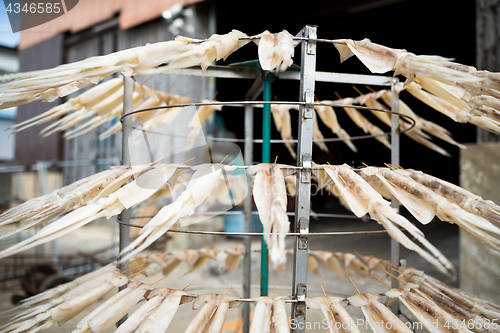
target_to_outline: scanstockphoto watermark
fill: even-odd
[[[74,8],[78,4],[79,0],[3,0],[12,31],[14,33],[35,27],[55,19],[65,14]]]
[[[337,330],[344,329],[342,330],[360,328],[370,329],[375,328],[374,332],[379,330],[376,329],[387,330],[397,330],[407,328],[413,331],[419,329],[423,329],[423,323],[418,321],[414,322],[404,322],[400,321],[396,323],[382,320],[373,322],[371,322],[361,318],[356,320],[352,320],[345,322],[324,319],[321,321],[309,321],[303,322],[292,319],[290,323],[290,329],[325,329],[336,328]],[[485,329],[488,330],[492,329],[496,330],[500,328],[496,318],[492,320],[486,319],[480,320],[482,321],[472,319],[468,320],[449,320],[442,322],[437,319],[433,321],[432,320],[426,321],[426,328],[429,330],[434,329],[438,330],[443,328],[456,330],[461,329],[465,329],[472,330],[476,329],[481,330]]]
[[[422,322],[407,322],[405,323],[401,321],[397,323],[382,320],[372,323],[364,319],[360,319],[341,322],[342,321],[336,321],[324,319],[321,321],[306,321],[304,322],[293,319],[290,322],[290,329],[300,329],[315,330],[322,329],[327,330],[335,327],[337,330],[358,329],[362,328],[369,329],[373,327],[385,330],[395,330],[407,328],[413,330],[424,328]],[[435,322],[437,328],[437,321],[436,323]]]

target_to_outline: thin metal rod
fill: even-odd
[[[126,117],[122,119],[122,149],[121,164],[126,165],[131,163],[128,141],[129,136],[132,131],[132,117]],[[133,79],[123,76],[123,87],[124,91],[123,98],[123,116],[132,111],[133,109],[133,101],[134,83]],[[119,248],[120,252],[127,246],[129,245],[131,240],[130,235],[130,229],[120,223],[119,232]],[[118,217],[121,221],[126,223],[130,221],[131,212],[130,209],[124,209]],[[119,270],[124,271],[129,269],[129,262],[124,262],[119,265]],[[128,315],[127,314],[122,318],[120,319],[116,325],[119,326],[127,319]],[[127,287],[121,287],[122,289]]]
[[[167,232],[185,233],[192,234],[220,235],[229,236],[261,236],[264,234],[261,232],[225,232],[205,231],[189,230],[169,229]],[[379,234],[388,233],[385,229],[384,230],[380,230],[352,231],[342,231],[322,232],[318,232],[308,233],[308,236],[335,236],[358,235]],[[145,226],[122,222],[117,218],[117,222],[123,225],[130,227],[142,228]],[[285,234],[288,236],[299,236],[302,234],[299,232],[290,232]],[[400,230],[405,230],[401,228]]]
[[[271,137],[271,110],[270,108],[271,104],[266,103],[263,107],[262,130],[262,163],[270,163],[271,153],[271,145],[270,141]],[[268,255],[268,250],[266,242],[263,235],[261,238],[261,274],[260,278],[261,282],[261,296],[268,296],[268,283],[269,271],[268,262],[269,260]],[[266,102],[271,101],[272,97],[271,84],[272,75],[268,72],[263,72],[263,100]]]
[[[399,113],[399,94],[396,88],[396,84],[398,83],[398,78],[393,78],[391,86],[391,99],[392,111],[396,112],[391,115],[391,164],[396,165],[400,165],[400,134],[399,127],[400,117],[395,113]],[[398,241],[391,237],[390,245],[391,249],[391,263],[394,265],[399,266],[400,256],[400,245]],[[399,301],[391,303],[390,308],[393,313],[398,316],[400,314]],[[392,194],[391,201],[391,207],[399,210],[399,202]],[[394,276],[391,280],[391,287],[395,288],[399,287],[399,282]]]
[[[250,165],[253,161],[253,144],[252,140],[253,136],[254,114],[254,107],[251,105],[246,105],[244,119],[245,123],[244,128],[244,154],[245,164]],[[245,254],[243,260],[243,298],[251,298],[251,245],[252,241],[250,236],[244,236],[244,240]],[[244,202],[245,228],[245,233],[250,233],[252,224],[252,195],[250,195],[252,190],[251,183],[252,179],[251,176],[247,176],[247,189],[248,193]],[[242,311],[243,323],[243,333],[248,333],[250,328],[250,304],[244,302]],[[246,97],[252,99],[255,97],[251,95]]]
[[[294,231],[299,235],[295,236],[293,259],[293,298],[298,302],[292,304],[291,319],[297,324],[293,332],[298,333],[305,332],[306,306],[305,301],[307,294],[308,243],[309,239],[310,203],[311,187],[311,173],[313,134],[314,93],[315,85],[317,27],[308,25],[297,36],[309,39],[301,42],[301,57],[300,90],[299,99],[301,103],[299,110],[299,142],[297,146],[297,165],[301,168],[297,177],[296,190],[296,212],[294,224]]]
[[[193,107],[202,106],[238,106],[253,105],[257,106],[262,105],[262,107],[269,104],[282,105],[293,105],[302,106],[307,103],[303,101],[267,101],[240,101],[222,102],[218,101],[210,102],[195,102],[154,107],[136,110],[123,115],[121,118],[129,116],[138,113],[157,110],[162,109],[167,109],[188,107],[195,106]],[[313,102],[307,104],[322,106],[342,107],[353,108],[363,110],[378,111],[382,112],[393,113],[393,111],[384,109],[376,108],[369,107],[360,105],[344,104],[340,104],[333,102]],[[403,117],[408,120],[412,119],[411,117],[403,115],[399,115]]]
[[[392,132],[384,132],[384,133],[373,135],[372,134],[368,135],[352,136],[348,138],[333,138],[313,139],[313,142],[339,142],[348,140],[352,141],[356,140],[369,139],[375,138],[381,136],[390,136]],[[240,142],[242,143],[246,142],[246,139],[225,138],[213,137],[206,137],[205,139],[206,141],[221,142],[229,142],[236,143]],[[133,127],[134,129],[138,129],[144,132],[154,134],[167,136],[184,138],[188,138],[188,135],[175,134],[159,132],[151,130],[145,130],[138,127]],[[289,140],[279,139],[271,139],[269,143],[298,143],[298,140],[294,139]],[[252,139],[251,142],[254,143],[263,143],[263,139]],[[401,134],[410,130],[414,127],[412,126],[408,128],[403,130],[399,133]]]
[[[132,131],[132,117],[124,117],[122,120],[122,149],[121,164],[126,165],[131,163],[128,139]],[[124,91],[123,98],[123,115],[130,113],[133,109],[133,102],[132,98],[134,90],[134,80],[128,77],[124,77],[123,87]],[[120,253],[130,242],[130,229],[120,227],[119,234],[119,245]],[[123,210],[119,217],[122,222],[130,222],[130,210]],[[130,267],[128,262],[120,263],[120,270],[126,270]]]
[[[316,217],[338,218],[355,219],[362,219],[354,215],[342,214],[317,213],[314,213]],[[236,215],[245,214],[245,212],[235,211],[207,211],[202,213],[205,215],[211,215],[215,216],[222,215]],[[154,215],[151,215],[147,216],[131,216],[130,219],[143,219],[148,218],[150,219],[154,217]],[[295,216],[295,212],[287,212],[285,213],[289,216]],[[258,211],[251,211],[250,214],[255,215],[259,215]]]
[[[262,232],[254,233],[248,232],[250,233],[242,232],[221,232],[203,231],[183,230],[171,229],[166,232],[173,232],[195,234],[223,235],[228,236],[262,236],[263,234]],[[387,233],[387,230],[375,230],[373,231],[354,231],[332,232],[323,232],[309,233],[308,236],[336,236],[357,235],[380,234]],[[301,232],[292,232],[285,234],[288,236],[301,236]]]

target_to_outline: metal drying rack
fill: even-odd
[[[391,87],[391,111],[376,109],[378,111],[391,112],[391,132],[382,134],[391,136],[391,164],[399,165],[399,121],[401,116],[415,124],[414,120],[399,113],[399,94],[395,87],[399,81],[396,77],[325,72],[316,71],[316,48],[318,42],[335,43],[335,41],[317,38],[317,26],[306,25],[294,39],[301,43],[301,62],[300,71],[287,71],[273,74],[279,79],[300,81],[300,93],[299,102],[271,102],[270,73],[247,67],[211,66],[204,72],[199,68],[176,69],[171,70],[160,67],[142,71],[139,75],[165,74],[240,79],[256,79],[244,98],[248,101],[240,102],[219,102],[218,105],[237,105],[244,106],[244,140],[229,139],[235,142],[244,142],[244,158],[247,164],[252,162],[254,143],[263,143],[262,163],[270,163],[270,142],[287,142],[287,140],[270,140],[270,103],[299,105],[299,132],[297,141],[297,172],[295,220],[289,235],[295,237],[293,261],[292,319],[297,323],[295,332],[304,332],[306,314],[307,277],[309,237],[317,235],[345,235],[379,233],[384,231],[331,232],[309,233],[312,157],[314,104],[320,104],[314,101],[315,82],[325,82],[372,85]],[[199,234],[224,235],[243,235],[246,253],[244,259],[243,298],[250,299],[251,247],[251,236],[262,236],[262,233],[251,233],[252,197],[247,195],[244,202],[245,232],[240,233],[175,230],[169,231]],[[124,85],[122,127],[122,165],[130,164],[130,158],[127,139],[133,129],[131,114],[158,109],[133,110],[132,102],[133,86],[133,79],[124,76]],[[120,251],[130,243],[129,227],[136,227],[130,221],[132,217],[129,209],[123,211],[118,218],[119,223]],[[253,139],[253,110],[256,105],[263,106],[263,139]],[[263,242],[261,266],[261,294],[266,297],[268,288],[267,275],[267,247]],[[391,263],[399,266],[399,243],[391,238]],[[249,332],[249,305],[246,301],[243,305],[243,332]],[[190,103],[170,107],[206,105],[208,103]],[[398,314],[399,308],[398,302],[393,302],[391,310]],[[354,139],[374,138],[374,134],[351,138]],[[121,270],[128,270],[128,263],[122,263]],[[264,101],[254,101],[262,92]],[[392,197],[392,206],[398,208],[398,202]],[[398,281],[393,277],[392,287],[398,287]],[[343,139],[334,138],[321,141],[339,141]],[[321,214],[330,217],[338,217],[338,214]],[[359,109],[372,109],[367,107],[353,106]]]

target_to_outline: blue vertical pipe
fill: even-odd
[[[271,129],[271,115],[270,104],[264,104],[263,107],[262,132],[262,163],[270,163],[270,153],[271,149],[270,145]],[[261,238],[261,296],[268,296],[268,248],[263,236]],[[264,72],[263,93],[263,101],[271,101],[272,92],[271,89],[271,74],[268,72]]]

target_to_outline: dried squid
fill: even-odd
[[[293,140],[290,115],[289,111],[291,107],[289,105],[279,104],[281,105],[272,104],[270,108],[276,128],[280,133],[283,140]],[[295,160],[296,154],[294,150],[294,142],[284,142],[285,147],[287,148],[290,154]]]
[[[444,310],[427,297],[410,291],[412,288],[417,287],[417,285],[411,284],[406,284],[405,286],[389,290],[384,294],[389,298],[398,298],[404,305],[423,325],[430,333],[455,332],[459,332],[463,333],[471,331],[465,326],[460,327],[460,324],[455,327],[455,323],[459,322],[457,318]]]
[[[193,311],[201,307],[201,308],[185,330],[185,333],[196,333],[203,332],[212,333],[221,332],[229,309],[240,305],[241,303],[236,298],[225,295],[213,294],[206,294],[204,295],[199,295],[193,302]]]
[[[498,224],[498,206],[487,202],[469,192],[468,196],[463,195],[468,192],[458,187],[422,173],[403,170],[391,170],[387,168],[380,168],[368,167],[361,170],[364,175],[377,177],[420,223],[427,224],[436,216],[442,220],[457,224],[462,230],[481,242],[500,252],[500,240],[489,235],[486,231],[500,235],[500,229],[478,214],[485,214],[489,209],[490,215]],[[467,204],[468,198],[474,206],[468,205],[470,212],[463,209],[457,204],[462,199],[464,208]],[[478,206],[483,208],[486,212],[482,213]]]
[[[204,73],[206,69],[213,61],[222,59],[225,60],[229,55],[249,42],[247,38],[248,36],[240,31],[233,29],[230,33],[222,35],[215,34],[206,40],[199,40],[188,38],[181,36],[176,36],[176,41],[189,43],[171,56],[166,58],[163,62],[169,62],[165,69],[184,68],[200,65]]]
[[[284,299],[283,297],[259,297],[253,299],[252,302],[256,305],[250,327],[250,333],[269,333],[267,332],[285,333],[290,332],[290,327],[286,311]]]
[[[357,149],[353,143],[351,142],[349,134],[339,125],[336,114],[332,106],[328,105],[315,105],[314,109],[323,123],[332,130],[332,132],[340,138],[344,139],[343,141],[352,151],[357,152]],[[319,103],[328,103],[328,101],[322,101]],[[317,123],[317,120],[315,118],[314,123]]]
[[[289,230],[290,223],[286,213],[287,199],[286,189],[283,171],[281,170],[282,165],[266,164],[259,164],[248,168],[247,175],[255,175],[253,190],[253,194],[263,228],[264,238],[270,250],[270,259],[275,269],[286,261],[285,240],[286,234]]]
[[[500,319],[500,306],[479,298],[475,296],[456,288],[449,286],[442,282],[424,273],[413,268],[406,268],[400,273],[400,278],[412,283],[417,284],[419,289],[426,293],[433,294],[436,300],[448,307],[456,308],[458,306],[462,308],[461,312],[465,309],[470,316],[470,312],[488,319],[499,321]]]
[[[483,77],[477,76],[465,71],[459,70],[456,64],[443,57],[435,56],[419,56],[401,49],[394,49],[374,43],[367,39],[356,41],[347,39],[336,41],[335,46],[339,52],[341,57],[341,62],[346,60],[354,55],[373,73],[385,73],[394,69],[396,75],[401,74],[408,78],[408,83],[412,81],[415,76],[427,77],[451,85],[481,85],[488,81],[493,81]]]
[[[78,96],[70,99],[64,103],[54,107],[43,113],[37,116],[16,124],[11,127],[15,133],[28,128],[32,126],[47,122],[58,118],[71,111],[77,111],[83,108],[91,108],[105,99],[109,95],[115,93],[116,91],[123,90],[123,79],[119,78],[114,78],[90,89]]]
[[[101,217],[109,218],[118,214],[123,210],[143,201],[160,189],[170,178],[178,168],[173,165],[166,165],[158,164],[147,170],[130,183],[120,188],[120,186],[138,170],[133,168],[130,172],[125,174],[126,177],[119,178],[105,187],[90,203],[71,212],[58,220],[53,222],[39,231],[33,236],[26,239],[4,250],[0,251],[0,258],[2,258],[28,249],[55,239],[76,229]],[[145,168],[141,165],[139,171]]]
[[[471,109],[468,107],[464,110],[438,96],[432,94],[422,89],[422,87],[414,82],[413,82],[406,87],[406,90],[419,100],[438,111],[457,122],[464,123],[469,123],[495,133],[500,133],[500,122],[485,115],[475,115],[468,112]]]
[[[259,61],[263,70],[270,71],[275,70],[282,73],[284,71],[293,64],[293,57],[295,44],[293,40],[293,37],[288,31],[284,30],[279,33],[273,34],[266,30],[266,31],[258,35],[251,37],[258,46],[258,51]]]
[[[439,103],[439,111],[449,115],[453,118],[463,122],[469,122],[491,131],[499,133],[499,112],[498,107],[500,100],[500,85],[499,74],[485,71],[479,71],[472,67],[452,62],[448,59],[437,56],[418,56],[405,50],[392,49],[372,42],[367,39],[356,41],[346,39],[336,41],[335,45],[343,61],[354,55],[373,73],[383,73],[394,70],[396,75],[401,74],[408,77],[402,89],[409,87],[413,81],[425,84],[426,95],[418,92],[421,100],[434,104]]]
[[[146,292],[154,289],[152,286],[138,282],[133,282],[128,284],[126,288],[122,290],[107,300],[86,316],[80,320],[72,332],[75,333],[81,333],[85,332],[100,333],[111,327],[116,323],[136,305],[144,296]]]
[[[376,140],[380,142],[390,150],[391,146],[388,140],[387,136],[382,135],[383,131],[378,127],[374,125],[356,109],[352,107],[342,107],[354,123],[366,133],[371,133],[369,134],[374,135]],[[348,105],[352,105],[354,99],[348,98],[349,99],[344,99],[337,101],[327,101],[334,105],[338,103]]]
[[[358,275],[362,277],[366,277],[373,273],[370,271],[374,268],[369,267],[364,263],[354,254],[346,253],[323,251],[309,251],[310,256],[314,257],[322,261],[328,269],[335,271],[339,276],[353,276]]]
[[[166,288],[154,289],[146,296],[147,302],[144,304],[137,310],[113,332],[117,333],[146,332],[151,333],[162,333],[167,330],[179,306],[184,303],[193,300],[185,292]]]
[[[389,202],[384,200],[382,196],[358,175],[347,165],[340,166],[322,165],[314,168],[313,172],[317,173],[316,169],[323,169],[335,184],[339,190],[341,195],[351,210],[356,216],[361,217],[367,213],[385,228],[391,237],[395,239],[407,248],[416,252],[445,274],[454,273],[454,268],[450,261],[436,248],[426,239],[422,232],[405,218],[397,213],[395,209],[391,208]],[[426,251],[416,244],[410,239],[396,226],[402,227],[406,230],[422,244],[429,252]],[[318,177],[325,177],[323,174]]]
[[[79,278],[71,282],[48,290],[43,293],[30,298],[24,301],[21,306],[14,308],[14,311],[22,310],[14,317],[0,331],[3,332],[25,332],[40,328],[46,329],[56,323],[61,325],[81,312],[116,288],[124,285],[128,282],[128,278],[119,272],[115,264],[111,264]]]
[[[449,153],[431,141],[429,134],[464,149],[466,147],[455,141],[447,130],[440,126],[417,115],[401,100],[399,100],[399,111],[400,113],[410,117],[416,122],[413,128],[403,133],[413,140],[445,156],[449,156]],[[361,105],[365,105],[372,108],[383,109],[387,109],[377,99],[382,99],[390,108],[392,105],[391,93],[385,90],[381,90],[379,91],[365,94],[353,99],[353,102]],[[383,112],[373,111],[371,112],[387,126],[391,126],[391,114]],[[403,130],[410,128],[409,124],[401,119],[400,124]]]
[[[132,168],[125,166],[117,166],[88,177],[82,179],[46,195],[36,198],[27,201],[6,211],[0,215],[0,226],[2,226],[17,222],[23,221],[23,225],[10,232],[1,235],[0,239],[7,237],[32,227],[38,224],[47,222],[65,213],[86,205],[92,201],[101,191],[109,185],[127,176],[131,176],[130,170],[134,169],[137,173],[140,170],[141,166]]]
[[[116,72],[121,72],[126,76],[133,76],[164,63],[169,63],[166,69],[179,68],[184,68],[192,66],[201,65],[204,71],[215,59],[225,58],[250,40],[239,38],[248,36],[238,31],[234,30],[226,35],[214,35],[208,39],[199,43],[180,37],[176,40],[161,42],[124,50],[102,56],[91,57],[74,63],[61,65],[51,69],[8,75],[0,78],[0,81],[11,81],[0,85],[0,108],[7,108],[24,104],[37,100],[53,101],[59,97],[65,96],[77,90],[98,82]]]
[[[394,332],[408,333],[412,332],[395,314],[378,300],[382,297],[379,295],[367,293],[363,294],[357,294],[347,298],[350,304],[351,305],[356,308],[361,308],[366,321],[369,325],[373,332],[377,333]]]
[[[64,139],[72,139],[97,128],[108,122],[119,119],[123,112],[123,80],[118,77],[93,88],[77,97],[71,99],[67,102],[55,107],[40,115],[13,126],[14,133],[38,124],[62,117],[41,131],[41,136],[47,136],[59,131],[67,130],[64,135]],[[132,98],[132,106],[134,110],[150,108],[175,104],[184,104],[190,102],[190,98],[157,91],[135,82]],[[180,108],[170,108],[166,111],[161,109],[155,112],[145,112],[133,114],[132,118],[137,121],[147,130],[153,130],[164,122],[170,124],[180,111]],[[122,123],[118,122],[99,135],[99,139],[102,140],[121,131]]]
[[[202,125],[214,111],[218,111],[222,110],[222,105],[205,105],[200,107],[190,120],[188,127],[190,130],[186,142],[186,148],[184,149],[189,149],[193,148],[195,141],[198,137],[202,129]],[[214,102],[212,101],[208,101],[206,100],[202,102]]]
[[[126,261],[147,247],[160,237],[176,222],[181,218],[189,216],[193,214],[195,209],[204,202],[213,191],[222,173],[227,166],[211,164],[204,164],[192,168],[196,170],[186,188],[174,202],[164,207],[142,228],[139,236],[125,248],[121,252],[122,257],[121,260]]]
[[[423,273],[422,274],[413,274],[416,270],[412,269],[406,269],[400,276],[407,279],[408,281],[407,285],[414,286],[413,291],[417,294],[428,300],[432,301],[445,311],[457,317],[457,319],[451,324],[455,325],[464,321],[471,330],[477,332],[489,331],[496,332],[500,332],[500,328],[493,328],[491,321],[496,318],[496,320],[500,320],[499,312],[488,305],[469,306],[461,302],[456,301],[428,282]],[[486,311],[481,311],[488,314],[487,316],[476,309],[478,308],[487,309]],[[407,275],[411,270],[413,275]],[[478,300],[483,304],[484,300]]]
[[[331,333],[343,332],[344,333],[360,333],[360,331],[352,318],[343,306],[344,299],[337,297],[332,296],[328,297],[312,297],[306,298],[306,303],[308,308],[322,311],[326,321],[328,324],[328,328]]]
[[[145,267],[149,268],[141,274],[148,276],[153,275],[161,271],[163,275],[168,275],[174,270],[184,263],[189,267],[189,272],[202,267],[210,260],[216,261],[220,273],[224,273],[230,269],[236,269],[241,261],[245,253],[244,249],[240,248],[229,248],[222,250],[212,248],[206,249],[205,248],[196,250],[192,249],[174,251],[170,253],[157,252],[140,255],[133,257],[130,262],[130,266]]]

